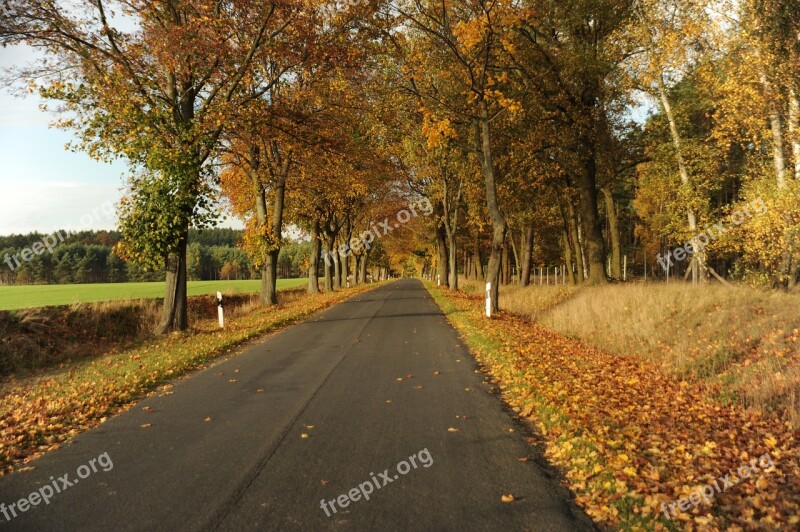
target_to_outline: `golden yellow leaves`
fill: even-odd
[[[524,412],[539,429],[546,442],[546,457],[563,469],[577,500],[596,521],[613,528],[665,529],[666,519],[659,505],[677,501],[730,472],[732,482],[737,469],[768,450],[775,463],[769,472],[742,482],[716,497],[713,505],[702,505],[689,512],[678,512],[672,522],[691,528],[719,529],[728,526],[744,529],[760,525],[782,529],[797,523],[793,520],[800,512],[800,451],[789,428],[779,421],[767,419],[740,408],[711,403],[695,384],[670,378],[655,367],[631,357],[614,356],[585,346],[506,314],[489,323],[481,317],[481,300],[448,292],[448,299],[469,322],[453,321],[468,337],[479,337],[481,344],[497,344],[497,349],[482,349],[478,354],[481,363],[500,383],[505,399],[516,412]]]
[[[501,91],[495,90],[487,90],[487,96],[497,101],[499,105],[515,115],[522,114],[524,110],[521,103],[511,98],[506,97]]]
[[[453,33],[459,43],[468,51],[472,50],[483,42],[486,36],[487,28],[487,23],[485,18],[477,18],[467,21],[462,21],[456,24],[453,29]]]
[[[427,145],[430,150],[444,145],[451,140],[457,137],[456,132],[452,125],[450,119],[446,118],[441,120],[437,120],[428,113],[426,113],[423,118],[422,131],[427,140]]]

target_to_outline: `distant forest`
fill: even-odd
[[[125,262],[113,253],[113,247],[120,241],[121,235],[115,231],[83,231],[70,234],[49,251],[41,244],[47,235],[35,232],[22,235],[0,236],[0,284],[55,284],[164,281],[165,275],[164,271],[152,272],[145,271],[133,264]],[[260,278],[260,273],[253,268],[245,252],[237,246],[244,232],[239,230],[219,228],[200,231],[192,229],[189,234],[188,257],[188,280],[235,280]],[[283,278],[295,278],[306,274],[310,249],[310,242],[288,242],[280,251],[278,275]]]

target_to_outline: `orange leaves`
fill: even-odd
[[[422,132],[427,140],[427,145],[429,149],[437,148],[445,144],[452,139],[458,137],[449,118],[437,120],[429,113],[425,113],[423,119]]]
[[[484,41],[486,30],[486,22],[484,18],[475,18],[470,20],[458,22],[453,29],[453,34],[461,45],[469,52]]]
[[[502,313],[492,322],[481,318],[481,299],[448,292],[448,299],[465,317],[453,320],[469,340],[479,340],[478,359],[499,382],[503,397],[515,411],[538,427],[546,443],[546,457],[562,469],[578,501],[595,520],[611,527],[643,526],[657,529],[667,524],[660,504],[676,502],[769,451],[775,467],[738,483],[686,512],[678,511],[672,523],[717,530],[732,526],[749,529],[760,523],[773,528],[789,527],[800,512],[800,454],[794,434],[782,423],[733,406],[725,406],[709,401],[699,386],[671,378],[655,366],[632,357],[615,356],[586,346],[540,327]]]

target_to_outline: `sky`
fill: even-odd
[[[93,160],[83,152],[70,152],[64,146],[74,138],[71,132],[49,127],[55,116],[38,108],[42,102],[36,94],[16,95],[19,91],[0,86],[0,199],[4,208],[0,209],[0,235],[18,234],[34,231],[49,233],[59,229],[85,230],[115,229],[116,217],[109,206],[117,203],[122,195],[123,179],[129,169],[124,160],[108,164]],[[21,47],[0,48],[0,69],[28,64],[36,58],[32,50]],[[229,218],[222,226],[241,228],[242,224]]]
[[[66,151],[65,146],[72,138],[71,133],[49,127],[54,115],[39,110],[41,101],[37,95],[16,96],[7,87],[0,87],[0,196],[4,208],[0,210],[0,234],[23,233],[32,231],[51,232],[58,228],[91,229],[114,229],[116,217],[109,213],[108,203],[115,204],[121,197],[122,177],[128,167],[122,162],[107,164],[96,162],[85,154]],[[0,48],[0,69],[27,64],[35,57],[32,51],[18,47]]]

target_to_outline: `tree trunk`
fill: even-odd
[[[288,177],[291,156],[286,156],[280,167],[274,187],[274,201],[273,205],[271,235],[274,240],[273,246],[267,258],[266,271],[267,277],[266,292],[262,294],[262,302],[272,305],[278,305],[278,300],[277,293],[278,261],[280,253],[282,237],[282,228],[285,200],[286,181]],[[262,280],[262,290],[264,289]]]
[[[278,305],[277,288],[277,279],[279,250],[273,250],[268,255],[263,274],[262,274],[266,279],[266,284],[262,277],[262,287],[264,302],[269,305]]]
[[[448,237],[448,250],[449,254],[448,259],[449,276],[448,285],[451,290],[458,290],[458,270],[457,253],[455,233],[451,231],[451,233]]]
[[[576,283],[580,284],[584,283],[586,270],[584,264],[583,247],[580,229],[580,222],[576,214],[572,199],[568,199],[567,203],[568,213],[568,222],[571,235],[571,242],[573,246],[573,253],[576,265]]]
[[[451,198],[452,192],[450,185],[449,173],[446,165],[440,163],[440,174],[442,179],[443,191],[443,198],[442,202],[444,218],[443,217],[448,245],[448,268],[449,272],[448,285],[451,290],[458,290],[458,267],[456,238],[458,227],[458,215],[461,199],[463,180],[459,180],[458,187],[455,193],[455,198]]]
[[[776,99],[772,85],[767,76],[766,71],[763,65],[759,65],[759,76],[767,102],[770,128],[772,135],[773,162],[778,189],[782,190],[786,188],[786,167],[782,123],[779,106]]]
[[[333,266],[334,270],[333,283],[333,289],[337,290],[341,289],[342,285],[341,278],[341,266],[340,262],[341,260],[335,240],[333,243],[332,255],[333,253]]]
[[[443,285],[449,286],[448,277],[449,268],[448,267],[448,261],[447,236],[443,221],[438,223],[437,230],[437,251],[438,255],[437,266],[437,281]]]
[[[514,270],[518,276],[520,274],[521,270],[520,260],[516,243],[512,232],[509,227],[509,237],[508,239],[511,245],[511,249],[513,253],[514,263],[513,262]],[[514,277],[513,274],[509,276],[509,282],[513,282]],[[525,238],[523,234],[520,234],[521,238]],[[521,280],[517,279],[518,284]],[[524,247],[524,242],[522,246]]]
[[[612,251],[610,275],[614,280],[622,280],[621,263],[621,248],[618,218],[618,211],[617,206],[613,198],[610,188],[603,188],[602,191],[604,195],[606,209],[609,226],[610,240]]]
[[[792,146],[794,169],[794,179],[800,181],[800,94],[792,87],[789,92],[789,133]]]
[[[319,222],[312,222],[311,231],[311,240],[312,246],[310,259],[308,293],[313,294],[319,293],[319,281],[318,277],[319,261],[321,253],[321,244],[319,236],[320,232]]]
[[[503,249],[501,261],[502,267],[502,285],[508,285],[512,283],[511,270],[511,254],[510,245],[507,239]],[[506,235],[508,240],[508,234]]]
[[[568,233],[566,228],[562,230],[562,246],[563,246],[566,263],[566,272],[569,278],[569,281],[572,286],[577,284],[575,273],[573,271],[573,250]]]
[[[261,181],[260,171],[260,152],[257,146],[251,146],[248,155],[247,162],[250,168],[250,176],[254,191],[257,221],[260,226],[264,226],[268,223],[267,216],[267,205],[266,192]],[[269,297],[269,278],[268,273],[269,261],[269,257],[265,256],[260,259],[264,261],[261,270],[261,281],[259,301],[262,304],[270,304]]]
[[[529,286],[533,259],[534,235],[534,226],[533,222],[529,222],[525,230],[523,250],[522,263],[520,274],[520,281],[522,286]]]
[[[676,154],[681,182],[682,187],[689,190],[691,186],[688,171],[683,154],[682,145],[682,141],[668,96],[665,85],[663,81],[663,77],[658,76],[658,83],[659,93],[663,108],[668,119],[673,144]],[[705,281],[706,257],[705,251],[699,246],[697,240],[692,240],[693,248],[694,252],[689,266],[692,270],[692,275],[693,283],[696,284],[700,281]],[[697,235],[697,230],[696,216],[692,208],[687,208],[687,218],[689,229],[692,235]]]
[[[369,251],[365,250],[364,254],[363,254],[360,266],[361,272],[361,279],[362,283],[367,283],[367,276]]]
[[[478,153],[484,177],[486,193],[487,207],[492,223],[493,232],[490,257],[487,275],[487,281],[491,283],[490,296],[490,307],[493,313],[499,311],[499,288],[500,260],[506,232],[506,224],[505,219],[500,210],[497,198],[497,188],[491,140],[490,119],[486,100],[480,100],[480,112],[479,131],[480,145]]]
[[[166,260],[166,280],[165,295],[161,320],[155,331],[159,335],[177,331],[183,331],[188,328],[187,275],[187,250],[188,228],[182,234],[177,251],[169,254]]]
[[[473,249],[473,258],[475,278],[476,281],[480,281],[484,278],[484,274],[482,260],[480,252],[480,234],[476,231],[475,239]]]
[[[362,255],[353,255],[354,259],[353,282],[353,286],[356,286],[360,284],[360,274],[361,270],[360,266],[362,258]]]
[[[585,138],[582,143],[581,157],[582,161],[580,194],[583,225],[585,231],[586,257],[588,269],[588,283],[594,285],[607,283],[605,272],[605,256],[604,243],[598,210],[598,193],[596,185],[596,171],[595,148],[591,139]]]
[[[324,280],[324,288],[325,292],[329,292],[333,291],[333,278],[332,274],[333,266],[332,262],[336,259],[333,256],[333,244],[331,239],[325,237],[324,246],[326,254],[326,259],[323,264]]]
[[[347,247],[345,253],[347,254],[341,257],[342,269],[342,282],[344,287],[350,287],[349,280],[349,265],[350,261],[349,256],[353,253],[348,251],[349,247]],[[348,246],[352,237],[352,220],[348,217],[346,225],[345,244]]]
[[[758,53],[759,65],[759,76],[767,103],[770,127],[772,138],[773,163],[778,190],[783,191],[787,188],[786,173],[786,165],[781,115],[776,95],[771,82],[769,81],[765,67],[760,61],[760,53]],[[788,287],[788,279],[791,275],[791,251],[785,248],[779,274],[773,280],[773,286],[778,287]]]

